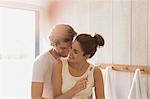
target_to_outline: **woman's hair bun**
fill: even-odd
[[[104,42],[105,44],[104,39],[101,35],[98,34],[95,34],[94,37],[94,38],[96,41],[98,46],[104,46]]]

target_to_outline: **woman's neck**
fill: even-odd
[[[75,69],[77,70],[81,70],[83,67],[88,65],[87,61],[81,61],[83,62],[75,63],[69,63],[69,67],[70,66]]]

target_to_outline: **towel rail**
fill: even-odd
[[[104,69],[109,66],[111,66],[113,70],[117,71],[126,72],[135,72],[136,69],[140,69],[142,73],[150,74],[150,66],[134,65],[130,65],[116,64],[100,64],[99,67],[103,69]]]

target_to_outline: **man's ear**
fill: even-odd
[[[56,43],[52,42],[50,42],[50,45],[54,47],[55,45],[56,47]]]

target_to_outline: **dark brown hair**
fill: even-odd
[[[84,53],[84,55],[85,55],[89,56],[87,57],[90,58],[94,55],[97,50],[97,47],[104,46],[104,39],[101,35],[97,34],[96,33],[94,37],[90,36],[92,35],[86,34],[81,34],[79,35],[74,39],[79,42],[81,48]]]

